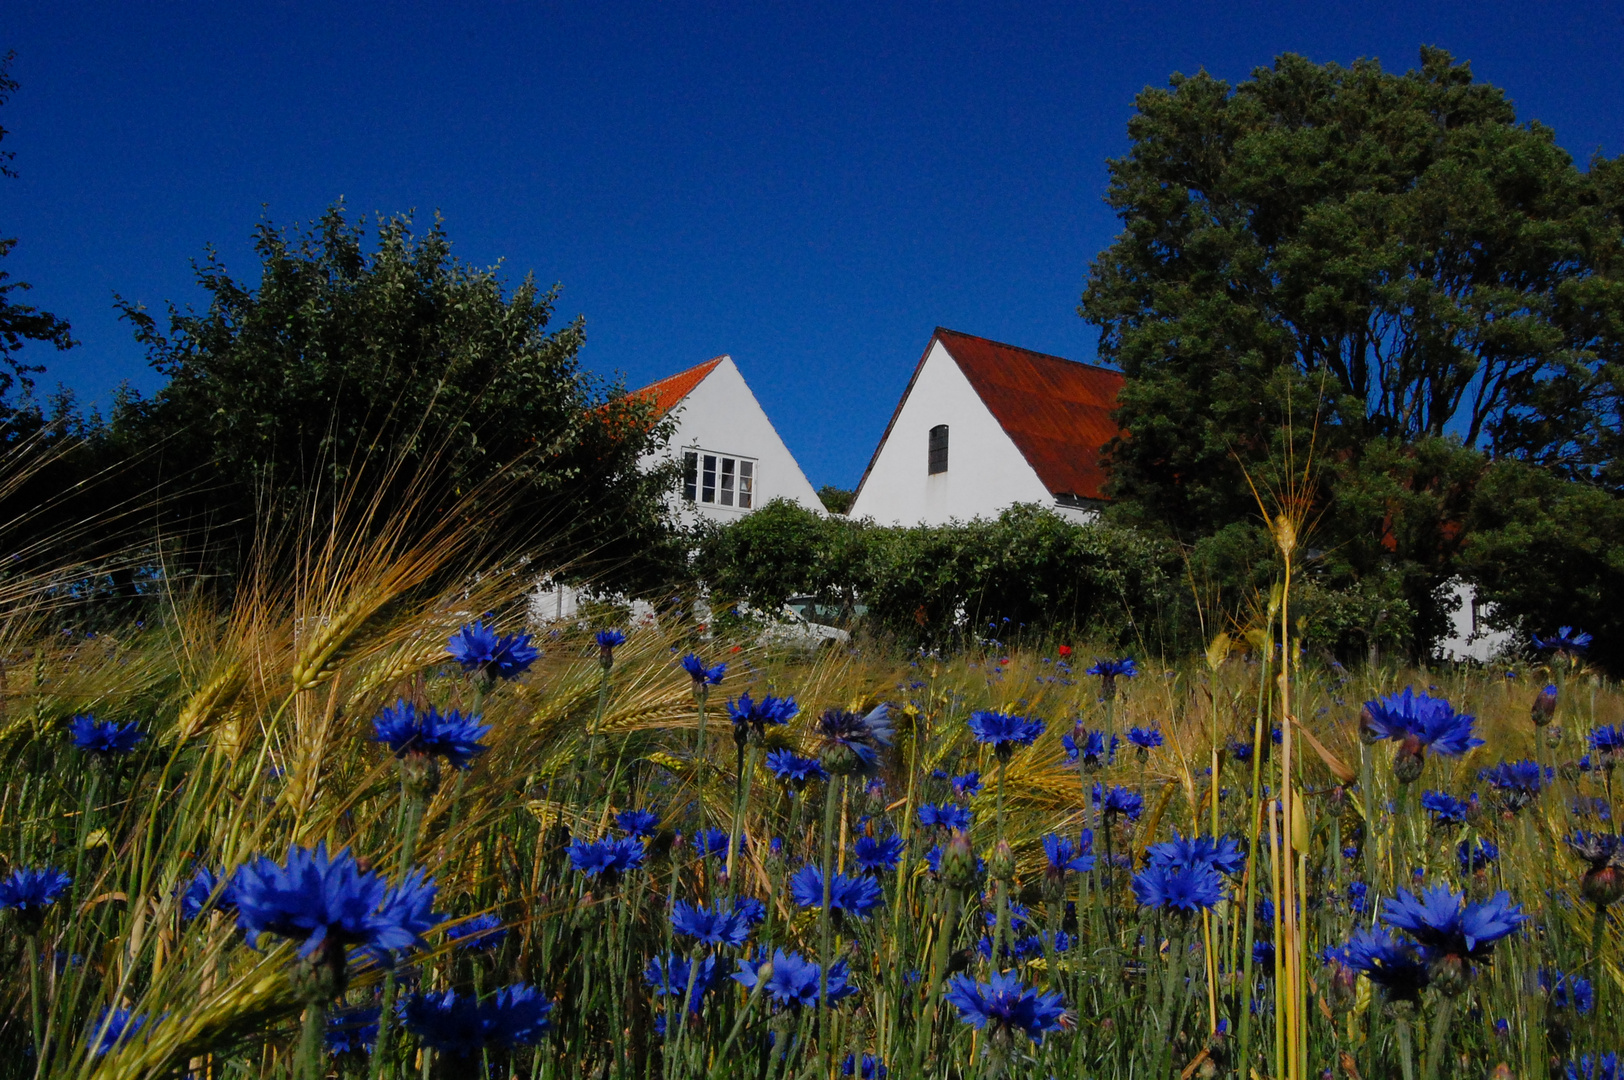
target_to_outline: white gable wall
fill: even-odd
[[[1054,506],[1054,498],[981,399],[955,361],[938,340],[931,347],[860,490],[849,516],[856,518],[868,517],[883,525],[944,524],[953,519],[992,518],[1016,502]],[[949,427],[947,472],[928,475],[929,429],[944,422]]]
[[[754,461],[755,491],[751,509],[759,508],[774,498],[786,498],[820,514],[825,512],[821,502],[730,357],[726,357],[672,410],[677,427],[664,455],[680,462],[685,449]],[[683,505],[684,511],[722,522],[736,520],[750,511],[732,507],[697,502]]]

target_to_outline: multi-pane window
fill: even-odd
[[[684,451],[683,466],[683,497],[686,501],[749,509],[753,508],[757,475],[756,464],[753,460],[696,451]]]
[[[933,475],[946,472],[948,468],[948,426],[944,424],[932,427],[929,433],[928,456],[928,474]]]

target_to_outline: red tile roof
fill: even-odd
[[[680,403],[689,394],[725,359],[723,355],[634,391],[630,396],[634,398],[646,398],[652,400],[656,411],[656,419],[662,418]]]
[[[931,344],[939,340],[1051,494],[1101,500],[1107,476],[1101,461],[1104,445],[1121,430],[1111,416],[1124,377],[1118,372],[938,327]],[[900,411],[931,349],[928,343],[896,411]]]

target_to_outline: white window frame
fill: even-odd
[[[694,505],[749,511],[759,506],[760,460],[734,453],[724,453],[697,447],[683,449],[683,501]]]

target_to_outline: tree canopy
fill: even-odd
[[[264,222],[254,233],[260,280],[249,284],[233,277],[212,249],[197,266],[196,276],[209,301],[201,312],[169,305],[164,326],[139,304],[120,297],[119,306],[167,383],[149,401],[126,396],[110,418],[113,442],[150,453],[167,489],[171,529],[194,539],[194,569],[231,573],[268,522],[330,512],[340,495],[352,502],[386,493],[428,521],[495,476],[502,479],[501,498],[486,508],[508,536],[547,542],[552,558],[575,560],[580,572],[636,576],[667,535],[659,500],[670,476],[638,467],[662,433],[647,407],[582,372],[577,357],[585,335],[581,320],[551,329],[558,294],[526,278],[509,292],[496,270],[471,267],[455,258],[440,222],[418,234],[407,216],[381,220],[373,239],[337,205],[309,227],[285,230]],[[430,492],[420,486],[426,471],[440,479]]]
[[[1251,481],[1277,481],[1289,455],[1302,463],[1311,438],[1318,463],[1312,499],[1322,575],[1343,587],[1383,593],[1373,577],[1397,572],[1421,643],[1441,629],[1440,585],[1472,538],[1463,528],[1476,481],[1491,460],[1513,459],[1561,478],[1619,491],[1619,349],[1624,337],[1620,163],[1599,158],[1582,171],[1543,124],[1519,121],[1507,96],[1438,49],[1422,49],[1419,67],[1399,76],[1366,59],[1345,67],[1288,54],[1235,86],[1200,72],[1139,94],[1128,154],[1110,162],[1109,201],[1124,229],[1092,266],[1078,312],[1100,329],[1100,354],[1127,374],[1118,416],[1126,433],[1108,448],[1116,516],[1200,544],[1259,514]]]

